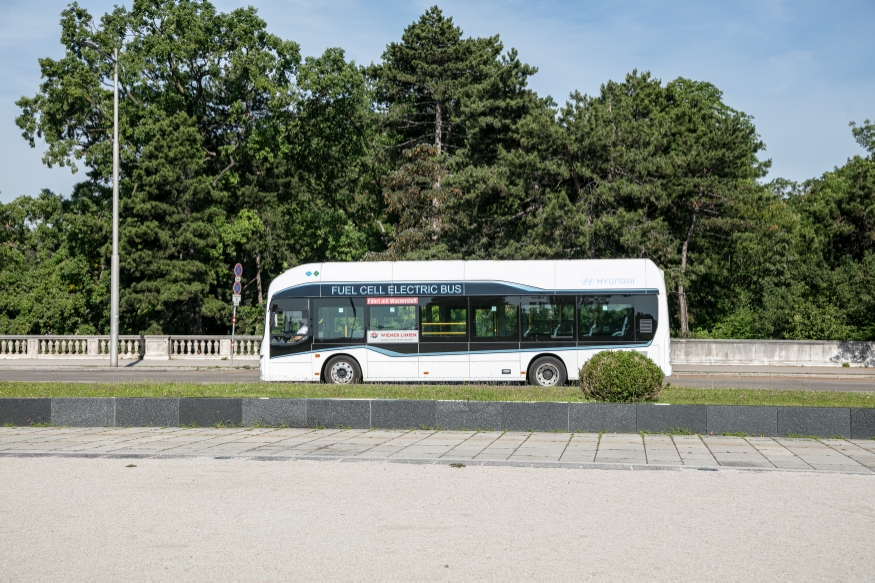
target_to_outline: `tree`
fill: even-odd
[[[446,258],[448,251],[445,244],[440,241],[442,234],[450,227],[444,223],[442,209],[454,190],[440,185],[441,179],[446,176],[445,157],[438,154],[436,148],[425,144],[404,150],[404,164],[390,174],[386,180],[384,194],[388,212],[398,217],[389,246],[383,256],[395,260],[403,258],[410,259]]]
[[[770,162],[759,158],[764,147],[749,116],[729,106],[715,85],[681,78],[665,83],[637,70],[588,96],[574,91],[562,106],[530,90],[529,79],[537,72],[496,36],[467,39],[453,20],[433,6],[386,47],[381,64],[360,68],[337,47],[303,59],[296,43],[271,34],[253,8],[221,13],[206,0],[135,0],[131,9],[117,8],[96,20],[75,2],[62,12],[63,59],[40,59],[43,81],[34,96],[20,98],[18,123],[31,147],[43,139],[45,164],[85,168],[86,177],[67,198],[48,192],[0,206],[0,249],[5,295],[0,301],[0,331],[25,333],[107,331],[113,63],[106,55],[120,49],[122,326],[127,332],[226,333],[230,330],[231,264],[243,264],[243,304],[239,310],[240,332],[261,333],[266,290],[273,277],[297,263],[370,259],[449,259],[650,258],[666,272],[673,329],[683,336],[778,338],[875,339],[875,123],[851,124],[851,133],[868,154],[800,185],[782,179],[761,183]]]
[[[396,145],[402,149],[419,144],[431,143],[438,154],[447,153],[461,145],[465,137],[464,130],[455,123],[460,112],[461,104],[467,89],[481,80],[489,66],[502,51],[497,37],[482,39],[462,39],[462,30],[454,25],[452,18],[445,18],[438,6],[432,6],[415,22],[405,29],[400,43],[390,43],[382,55],[383,63],[370,66],[368,73],[375,81],[377,102],[386,109],[386,125],[398,136]]]
[[[502,56],[503,46],[498,36],[483,38],[463,38],[461,30],[435,6],[406,28],[400,43],[390,43],[383,55],[383,63],[369,67],[368,74],[375,86],[375,96],[390,150],[388,180],[383,183],[383,195],[389,222],[402,221],[404,226],[394,228],[387,240],[390,250],[385,256],[400,258],[422,255],[411,245],[412,239],[399,243],[394,236],[412,236],[411,225],[431,223],[431,249],[424,252],[433,257],[472,257],[477,251],[469,239],[472,234],[480,241],[480,210],[492,203],[482,200],[485,191],[469,195],[500,154],[501,148],[513,143],[513,127],[537,99],[526,87],[526,80],[536,69],[520,62],[514,50]],[[430,203],[416,207],[426,213],[413,221],[407,208],[405,218],[397,216],[399,193],[407,188],[403,185],[420,184],[416,191],[433,193]],[[436,181],[425,190],[420,183],[427,174]],[[432,167],[426,172],[423,163]],[[405,178],[402,173],[414,172]]]
[[[822,242],[829,265],[836,266],[846,259],[861,261],[867,254],[875,252],[875,137],[875,125],[867,120],[862,127],[852,126],[852,130],[859,144],[870,152],[868,157],[854,156],[842,167],[826,173],[822,177],[808,181],[804,186],[804,192],[792,199],[794,205],[809,221]]]
[[[67,52],[61,60],[41,59],[44,80],[37,95],[18,100],[23,113],[16,120],[32,147],[38,136],[46,141],[45,163],[75,166],[83,162],[94,185],[108,185],[110,174],[112,95],[108,86],[113,66],[105,55],[118,48],[120,69],[122,306],[122,326],[130,331],[201,332],[227,328],[230,317],[231,264],[243,262],[247,304],[263,301],[267,279],[295,263],[327,256],[358,259],[376,234],[357,225],[372,223],[377,211],[365,164],[372,144],[373,118],[362,72],[336,48],[302,62],[297,44],[270,34],[252,7],[221,14],[209,2],[193,0],[136,0],[131,9],[117,8],[96,22],[87,11],[74,3],[62,12],[62,40]],[[258,232],[223,240],[236,226],[249,226]],[[96,43],[104,53],[85,47],[85,41]]]
[[[649,257],[667,270],[668,284],[677,290],[678,320],[681,335],[690,335],[689,292],[692,276],[707,271],[708,239],[721,236],[739,216],[738,204],[757,195],[756,179],[764,175],[769,163],[760,162],[755,155],[763,148],[750,117],[723,104],[720,90],[709,84],[680,78],[665,85],[646,74],[632,73],[622,83],[608,82],[596,98],[573,94],[571,102],[563,109],[560,122],[564,130],[555,141],[550,155],[567,168],[556,172],[582,220],[578,222],[584,233],[575,249],[585,248],[587,257]],[[694,244],[699,240],[703,252],[696,256],[701,263],[691,271]]]
[[[109,194],[106,189],[84,184],[77,187],[68,199],[45,190],[36,198],[22,197],[0,207],[0,222],[4,226],[0,235],[0,251],[3,292],[0,302],[0,331],[7,334],[92,334],[108,332],[109,265],[108,236],[110,225],[108,208]]]

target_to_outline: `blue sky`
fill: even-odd
[[[847,122],[875,118],[875,4],[872,0],[817,2],[802,0],[753,0],[692,2],[519,0],[449,0],[438,4],[470,36],[500,35],[507,48],[517,48],[522,59],[540,69],[531,82],[533,89],[562,103],[573,89],[592,94],[608,79],[620,79],[633,69],[647,70],[665,82],[680,76],[711,82],[723,91],[725,102],[753,116],[773,164],[770,176],[801,180],[820,175],[862,151],[853,140]],[[59,16],[67,1],[0,0],[0,201],[8,201],[22,194],[34,195],[45,187],[66,195],[83,174],[72,175],[67,168],[47,169],[41,162],[42,150],[29,148],[14,123],[18,110],[13,101],[37,91],[40,80],[37,58],[61,56]],[[319,54],[327,47],[341,46],[358,64],[378,61],[387,43],[399,39],[403,29],[435,1],[359,0],[249,0],[216,0],[215,4],[223,12],[248,3],[256,7],[272,33],[299,42],[305,55]],[[130,5],[132,0],[83,0],[79,2],[97,18],[116,4]]]

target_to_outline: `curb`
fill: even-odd
[[[315,427],[368,429],[421,429],[565,432],[654,433],[666,432],[700,434],[744,433],[751,436],[811,436],[865,439],[875,437],[875,408],[851,408],[703,405],[624,404],[608,403],[452,401],[422,400],[349,399],[184,398],[0,398],[0,423],[21,426],[40,424],[76,427],[160,427],[260,426]]]

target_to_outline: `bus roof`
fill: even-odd
[[[517,289],[523,294],[569,291],[646,291],[666,293],[663,272],[650,259],[601,259],[597,260],[454,261],[342,262],[332,262],[305,264],[290,269],[275,278],[270,285],[268,296],[273,297],[276,293],[294,288],[308,289],[312,291],[302,295],[326,295],[311,290],[321,288],[329,289],[332,284],[352,284],[479,283],[488,282],[508,284],[507,289]]]

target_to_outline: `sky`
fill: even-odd
[[[792,1],[775,0],[697,1],[444,0],[438,4],[469,37],[500,35],[506,49],[516,48],[522,60],[540,69],[529,83],[534,90],[563,104],[573,90],[595,95],[607,80],[619,80],[636,68],[666,82],[679,77],[710,82],[723,91],[725,103],[752,116],[767,149],[762,157],[773,160],[768,179],[780,177],[800,181],[823,174],[863,151],[854,141],[847,123],[875,118],[875,4],[872,0]],[[0,0],[0,201],[7,202],[20,195],[37,195],[44,187],[66,196],[85,173],[43,166],[41,144],[31,150],[13,121],[20,111],[14,102],[23,95],[34,96],[40,84],[39,57],[61,58],[59,17],[67,2],[63,0]],[[254,5],[272,33],[300,43],[303,55],[319,55],[328,47],[340,47],[359,64],[378,62],[387,43],[400,40],[403,30],[436,1],[401,0],[213,0],[223,12],[244,5]],[[79,0],[96,19],[117,4],[130,6],[132,0]]]

